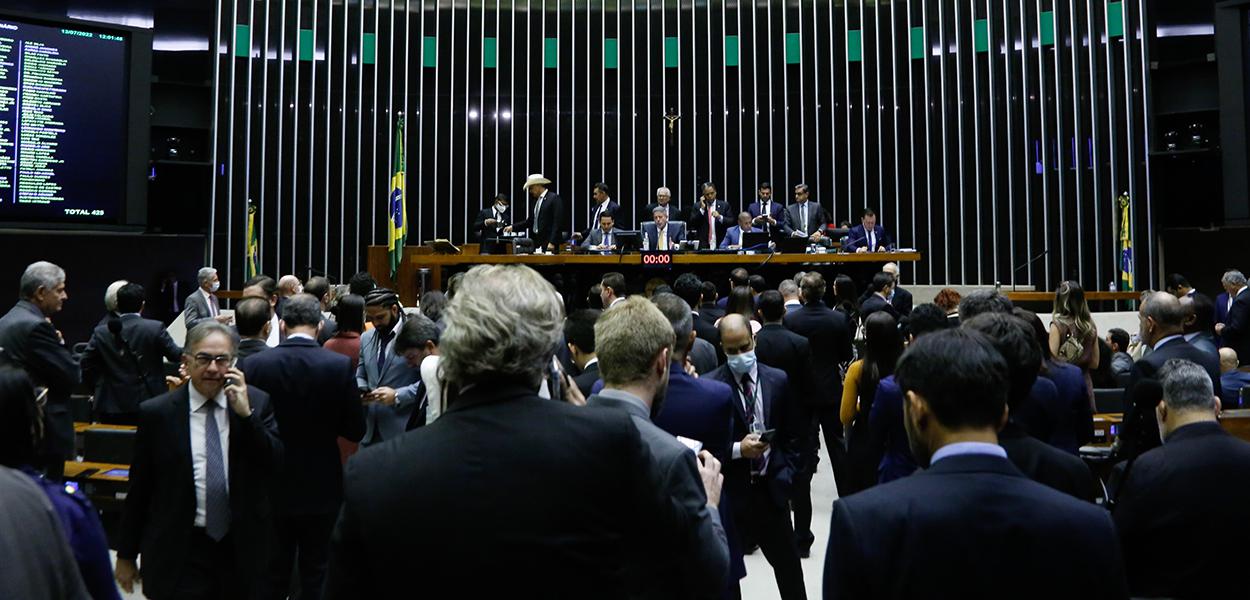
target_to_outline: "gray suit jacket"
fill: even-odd
[[[604,233],[601,228],[596,227],[587,235],[583,244],[584,247],[589,248],[602,244],[604,239]],[[617,236],[621,230],[614,227],[612,231],[612,237],[611,242],[613,245],[617,244]]]
[[[368,445],[383,440],[393,439],[404,433],[409,420],[421,399],[418,395],[421,371],[408,367],[404,358],[394,352],[394,337],[384,349],[379,349],[378,329],[371,329],[360,337],[360,357],[356,372],[357,387],[364,392],[380,387],[391,387],[397,391],[396,402],[393,407],[371,402],[366,408],[366,429],[362,444]],[[386,359],[380,370],[378,364],[380,350],[386,353]]]
[[[688,597],[705,598],[720,597],[728,580],[729,552],[726,535],[716,510],[709,510],[694,453],[672,435],[652,423],[647,409],[641,400],[614,390],[605,390],[587,399],[587,406],[620,410],[629,414],[652,456],[648,476],[654,489],[663,491],[670,500],[664,504],[672,509],[670,513],[654,516],[670,524],[659,529],[672,534],[671,540],[656,540],[652,548],[667,552],[671,556],[653,556],[654,560],[639,577],[656,597]]]
[[[197,324],[203,321],[213,318],[213,313],[209,306],[207,301],[201,292],[201,288],[198,288],[187,297],[184,303],[184,320],[186,325],[186,329],[189,330]]]

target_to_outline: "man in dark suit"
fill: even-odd
[[[298,294],[286,302],[282,322],[287,339],[276,348],[253,357],[243,364],[243,371],[250,383],[269,394],[286,458],[273,486],[274,521],[277,537],[268,580],[272,597],[284,597],[291,581],[291,571],[298,553],[298,568],[302,598],[319,598],[323,583],[330,536],[342,497],[342,467],[337,440],[339,436],[358,443],[364,434],[364,416],[350,358],[317,346],[316,336],[322,320],[319,301],[309,294]]]
[[[130,425],[137,425],[140,403],[167,391],[164,376],[164,359],[176,363],[183,352],[173,341],[160,321],[143,318],[141,314],[145,306],[145,289],[139,284],[127,283],[118,290],[117,299],[118,318],[95,329],[81,360],[82,373],[85,381],[95,389],[95,407],[98,420],[103,423]]]
[[[732,413],[733,395],[732,388],[722,382],[704,377],[691,377],[685,370],[687,355],[696,339],[693,329],[693,316],[687,303],[674,294],[657,294],[652,301],[672,325],[675,341],[665,402],[653,419],[655,424],[671,434],[698,441],[723,465],[727,465],[731,459]],[[738,590],[738,580],[746,575],[742,549],[733,517],[732,498],[725,494],[719,507],[721,519],[729,540],[731,559],[730,590]]]
[[[790,420],[793,428],[794,446],[792,450],[793,484],[790,502],[794,513],[795,544],[801,558],[807,558],[815,538],[811,530],[812,510],[810,486],[818,459],[818,434],[814,427],[816,422],[811,406],[801,400],[808,395],[812,377],[811,352],[808,340],[784,327],[783,319],[786,312],[781,294],[775,290],[767,290],[758,296],[757,311],[763,323],[755,338],[755,350],[759,363],[785,371],[794,401],[789,403]]]
[[[1155,413],[1155,408],[1162,399],[1162,392],[1157,377],[1158,370],[1170,359],[1178,358],[1192,361],[1206,369],[1214,387],[1216,395],[1220,395],[1218,358],[1200,350],[1185,342],[1182,336],[1184,313],[1177,298],[1165,292],[1156,292],[1149,295],[1141,304],[1139,311],[1139,335],[1142,342],[1153,350],[1134,363],[1125,392],[1126,408],[1122,425],[1116,444],[1120,457],[1130,460],[1161,444]]]
[[[619,212],[619,204],[610,198],[610,190],[604,182],[596,182],[592,187],[592,201],[589,213],[589,224],[585,229],[573,232],[572,237],[575,242],[581,242],[590,236],[591,232],[600,227],[602,215],[608,214],[617,217]]]
[[[513,221],[508,195],[501,192],[496,195],[492,205],[484,208],[477,214],[471,226],[474,239],[479,242],[485,239],[499,237],[502,233],[505,226]]]
[[[1214,355],[1218,356],[1219,347],[1214,336],[1214,301],[1204,294],[1194,291],[1193,293],[1179,297],[1182,308],[1185,312],[1184,331],[1185,340],[1195,347]]]
[[[144,592],[149,598],[241,598],[257,596],[267,567],[271,508],[268,488],[282,459],[282,448],[268,394],[248,384],[242,371],[234,367],[235,341],[228,327],[209,321],[189,331],[183,361],[191,382],[142,404],[130,480],[117,547],[116,579],[129,594],[139,574],[136,557],[143,555],[142,577]]]
[[[669,380],[670,354],[675,339],[671,324],[650,301],[636,295],[608,312],[592,327],[603,356],[604,389],[587,399],[587,406],[623,411],[630,415],[652,457],[648,474],[654,491],[662,495],[669,510],[653,516],[658,522],[669,523],[660,529],[670,534],[670,538],[652,540],[650,556],[635,579],[640,595],[648,597],[718,597],[724,592],[729,572],[729,547],[717,510],[721,494],[720,462],[706,450],[695,452],[650,420],[662,408]]]
[[[894,277],[894,284],[891,290],[891,294],[887,297],[892,304],[901,316],[908,316],[912,312],[913,304],[913,297],[910,292],[899,285],[899,268],[897,263],[893,262],[889,262],[882,267],[882,271],[888,273]]]
[[[703,317],[702,295],[703,283],[695,273],[683,273],[673,282],[673,292],[690,306],[700,308],[696,309],[692,308],[692,324],[696,337],[706,341],[716,348],[717,364],[724,363],[724,356],[720,348],[720,334],[712,322]]]
[[[782,228],[783,235],[800,238],[807,238],[810,242],[820,244],[827,247],[831,246],[832,242],[825,234],[825,229],[829,221],[828,215],[824,208],[818,203],[810,200],[810,187],[806,184],[800,183],[794,187],[794,202],[785,208],[785,218]]]
[[[686,236],[685,222],[670,222],[667,207],[662,205],[656,205],[651,212],[652,222],[642,224],[643,244],[643,249],[650,250],[677,250],[680,242],[685,240]]]
[[[803,308],[786,314],[783,319],[784,327],[808,339],[812,354],[812,377],[806,399],[823,434],[836,481],[846,481],[844,471],[846,450],[843,441],[843,428],[838,414],[842,392],[841,374],[853,357],[852,344],[853,326],[847,317],[840,312],[829,309],[823,302],[827,286],[821,274],[813,271],[804,275],[799,287],[805,303]]]
[[[48,389],[47,403],[44,408],[45,435],[40,453],[45,471],[50,478],[59,480],[66,460],[73,456],[74,442],[73,420],[68,398],[80,377],[79,366],[65,345],[61,334],[51,323],[51,317],[60,311],[67,297],[64,270],[50,262],[40,261],[28,266],[20,279],[19,300],[13,308],[0,319],[0,346],[4,351],[0,357],[25,370],[34,384]]]
[[[560,196],[547,188],[552,182],[540,174],[532,174],[527,179],[524,187],[536,203],[529,217],[524,220],[505,227],[503,233],[510,233],[516,230],[528,230],[536,250],[555,252],[559,244],[563,241],[560,236],[564,221],[564,213]]]
[[[598,219],[599,225],[595,228],[589,231],[581,245],[583,248],[594,251],[614,251],[618,248],[617,235],[618,231],[615,227],[615,219],[612,213],[608,212],[600,215]]]
[[[758,188],[758,199],[750,204],[747,211],[751,216],[751,225],[765,231],[769,231],[774,239],[782,235],[782,226],[785,220],[785,206],[772,198],[773,193],[770,182],[762,182]]]
[[[1250,291],[1247,287],[1246,277],[1239,271],[1234,270],[1226,272],[1221,281],[1229,299],[1226,320],[1215,326],[1215,333],[1221,337],[1222,346],[1229,347],[1237,352],[1241,367],[1250,364]]]
[[[269,348],[266,341],[270,336],[272,325],[272,307],[267,299],[253,296],[244,298],[236,304],[235,313],[235,323],[240,339],[237,354],[240,361]]]
[[[802,568],[790,520],[789,503],[793,477],[791,450],[793,443],[788,404],[793,400],[785,372],[757,362],[749,323],[743,315],[729,314],[719,324],[723,348],[729,362],[706,376],[731,386],[735,393],[731,461],[725,469],[727,489],[734,500],[734,522],[746,538],[758,543],[775,573],[779,591],[783,599],[806,599]]]
[[[739,249],[743,248],[744,236],[747,233],[759,233],[764,231],[752,225],[751,213],[743,212],[738,214],[737,224],[727,229],[719,246],[720,249]]]
[[[219,300],[215,294],[220,287],[220,282],[216,268],[210,267],[202,267],[197,274],[198,289],[187,296],[183,303],[184,323],[188,331],[201,322],[212,319],[224,324],[230,324],[230,316],[220,314],[220,307]]]
[[[403,565],[418,565],[421,589],[454,591],[462,597],[570,597],[592,591],[604,597],[623,597],[634,583],[629,576],[658,540],[674,535],[651,518],[664,510],[647,476],[650,457],[628,413],[590,409],[541,398],[535,393],[549,372],[563,314],[555,289],[529,267],[478,265],[464,275],[445,315],[448,335],[440,340],[440,367],[455,401],[437,421],[359,453],[349,463],[345,474],[344,499],[332,539],[325,590],[327,598],[380,598],[412,595],[415,571]]]
[[[1250,523],[1240,518],[1229,518],[1250,502],[1250,444],[1231,436],[1217,422],[1220,405],[1205,370],[1192,362],[1174,359],[1167,361],[1159,372],[1163,401],[1156,409],[1166,443],[1139,456],[1121,485],[1114,517],[1124,554],[1130,593],[1136,597],[1234,598],[1245,594],[1244,583],[1216,558],[1238,556],[1250,534]]]
[[[655,209],[660,208],[668,216],[670,220],[681,220],[683,212],[677,206],[671,203],[672,195],[668,187],[659,187],[656,191],[656,199],[645,207],[644,215],[654,215]]]
[[[894,245],[891,239],[881,226],[877,224],[877,215],[872,209],[865,209],[861,219],[861,224],[850,228],[848,235],[848,242],[844,250],[850,252],[885,252],[893,249]]]
[[[1053,383],[1039,376],[1042,360],[1042,351],[1031,326],[1018,317],[1001,313],[984,313],[963,324],[964,328],[985,334],[1006,362],[1007,372],[1009,420],[998,433],[998,442],[1006,451],[1009,460],[1029,478],[1042,484],[1082,500],[1093,501],[1096,484],[1089,467],[1077,456],[1054,447],[1031,435],[1020,425],[1018,412],[1031,398],[1031,393],[1038,382],[1053,389]]]
[[[565,321],[563,330],[566,344],[573,362],[580,372],[574,379],[583,397],[589,397],[593,386],[600,378],[596,348],[595,325],[603,311],[592,309],[582,309],[569,314]]]
[[[871,284],[871,290],[868,296],[860,302],[860,318],[866,322],[869,316],[875,312],[884,311],[897,321],[901,315],[889,299],[893,292],[894,286],[894,277],[887,272],[880,272],[873,276]]]
[[[713,324],[718,320],[725,315],[725,305],[719,302],[718,291],[715,284],[711,281],[703,281],[702,299],[698,307],[699,318]]]
[[[707,182],[702,184],[700,197],[698,201],[689,207],[686,217],[686,223],[689,240],[698,241],[700,249],[715,249],[722,238],[726,229],[734,224],[734,216],[727,201],[717,199],[717,190],[714,184]]]
[[[901,358],[894,375],[905,396],[904,423],[915,457],[926,471],[840,499],[834,505],[824,576],[824,598],[908,598],[921,597],[982,598],[1018,595],[1041,598],[1126,597],[1123,565],[1112,520],[1103,508],[1075,499],[1024,477],[997,443],[997,432],[1007,419],[1007,364],[988,339],[978,332],[954,329],[921,336]],[[1066,556],[1079,551],[1082,558],[1060,566],[1037,557]]]

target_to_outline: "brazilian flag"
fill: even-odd
[[[1131,222],[1130,199],[1127,193],[1123,193],[1117,198],[1117,203],[1120,210],[1120,291],[1134,291],[1134,279],[1133,248]]]
[[[259,273],[259,252],[258,231],[256,225],[257,206],[249,200],[247,209],[246,230],[246,239],[245,280],[249,280],[254,277]]]
[[[407,227],[406,204],[404,195],[405,185],[405,176],[402,143],[404,122],[402,114],[396,123],[394,161],[390,192],[387,206],[388,216],[388,248],[391,279],[395,278],[402,260],[403,248],[407,233]]]

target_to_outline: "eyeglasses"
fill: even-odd
[[[205,353],[199,353],[192,357],[197,367],[206,367],[211,363],[215,363],[220,367],[229,367],[233,361],[233,355],[212,355]]]

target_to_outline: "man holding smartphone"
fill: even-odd
[[[420,403],[415,384],[420,381],[420,369],[409,367],[404,357],[395,352],[395,343],[405,321],[398,295],[392,290],[378,287],[365,297],[365,316],[374,327],[360,337],[360,357],[355,376],[366,410],[365,420],[366,430],[361,444],[368,446],[403,434],[413,413]]]

